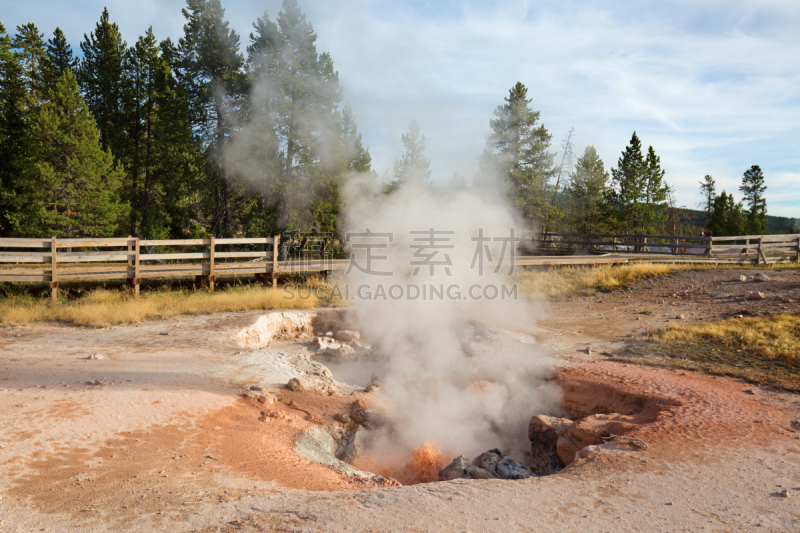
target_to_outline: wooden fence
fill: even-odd
[[[145,240],[137,238],[35,239],[0,238],[0,282],[42,282],[50,284],[51,298],[56,301],[60,281],[125,279],[137,296],[143,278],[193,277],[212,291],[218,276],[253,275],[262,282],[269,280],[276,286],[278,273],[321,272],[345,269],[350,264],[347,259],[333,260],[312,250],[298,250],[287,258],[280,258],[280,236],[264,238],[221,238],[162,240]],[[519,249],[525,256],[518,256],[514,262],[521,267],[615,264],[633,261],[719,263],[767,263],[800,262],[800,235],[759,235],[720,237],[692,237],[661,235],[573,235],[548,233],[522,239]]]
[[[280,242],[280,236],[266,238],[223,238],[160,240],[144,240],[137,238],[37,239],[0,239],[0,282],[49,282],[52,300],[56,300],[60,281],[110,279],[126,279],[137,297],[142,278],[191,277],[213,289],[217,276],[247,274],[254,274],[263,281],[270,277],[275,287],[278,270],[278,256],[275,252]]]
[[[754,235],[715,237],[707,236],[701,237],[666,235],[619,235],[607,234],[583,235],[545,233],[532,236],[521,244],[522,250],[533,255],[567,255],[587,253],[609,253],[675,256],[679,259],[691,256],[707,256],[702,259],[713,260],[720,262],[759,263],[800,261],[800,234],[780,235]]]

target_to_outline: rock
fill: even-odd
[[[274,394],[268,393],[262,393],[258,398],[258,402],[268,405],[272,405],[277,403],[278,399]]]
[[[371,428],[381,425],[381,420],[377,412],[371,409],[362,408],[354,410],[352,415],[352,419],[359,424],[363,425],[364,427]]]
[[[514,480],[535,477],[531,471],[520,463],[511,457],[505,457],[496,463],[495,470],[498,476],[502,479]]]
[[[568,435],[558,437],[556,448],[557,454],[562,463],[566,466],[573,462],[577,453],[585,444],[575,439]]]
[[[503,457],[502,452],[498,449],[493,449],[481,454],[473,460],[473,465],[490,472],[494,472],[496,465]]]
[[[734,277],[734,279],[739,281],[742,282],[746,282],[748,278],[744,275],[739,275],[738,277]]]
[[[470,479],[492,479],[495,477],[491,473],[483,469],[479,468],[473,466],[473,467],[468,468],[467,472]]]
[[[468,457],[463,455],[457,457],[445,468],[439,471],[439,481],[447,481],[455,479],[463,479],[469,477],[468,470],[471,466]]]
[[[778,493],[778,496],[784,498],[789,498],[790,496],[788,489],[784,489]]]
[[[350,422],[350,416],[346,413],[341,413],[336,415],[336,419],[340,421],[341,422],[346,424]]]
[[[730,295],[731,294],[722,292],[712,296],[712,299],[720,299],[729,297]]]
[[[261,393],[247,389],[245,390],[244,390],[242,394],[243,396],[251,399],[255,399],[262,395],[261,394]]]
[[[357,426],[348,434],[340,442],[335,455],[340,459],[349,461],[365,454],[368,449],[371,438],[370,434],[366,429]]]
[[[248,388],[248,390],[258,392],[263,392],[263,388],[259,385],[250,385]]]
[[[770,278],[766,275],[762,273],[758,273],[753,276],[753,280],[757,282],[765,282],[770,280]]]
[[[287,383],[286,387],[291,390],[295,392],[301,392],[306,390],[306,386],[300,379],[296,378],[291,378]]]
[[[92,354],[91,354],[84,359],[89,360],[94,360],[105,359],[105,358],[102,354],[98,353],[94,353]]]
[[[334,350],[338,350],[341,346],[340,342],[336,342],[333,338],[325,336],[326,337],[315,337],[312,342],[312,346],[318,351]]]
[[[635,429],[637,426],[627,421],[629,417],[613,413],[606,415],[595,415],[584,418],[576,422],[570,429],[569,433],[573,438],[591,445],[603,444],[605,442],[604,437],[608,437],[612,434],[619,435],[623,435]]]
[[[536,475],[540,476],[554,474],[564,466],[557,453],[557,444],[558,438],[567,434],[572,424],[571,420],[544,415],[534,415],[529,422],[528,435],[531,445],[531,451],[533,459],[529,467]]]
[[[339,330],[334,335],[334,339],[341,342],[349,342],[361,340],[360,339],[361,336],[359,332],[350,330]]]
[[[676,317],[676,319],[683,320],[681,319],[685,319],[685,315],[683,314],[678,314]]]
[[[765,293],[761,292],[751,292],[747,297],[748,300],[762,300],[766,299]]]

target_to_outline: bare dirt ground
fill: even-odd
[[[747,311],[753,315],[800,311],[800,284],[794,272],[770,272],[771,282],[729,282],[735,271],[686,271],[636,284],[627,290],[550,303],[544,319],[530,330],[548,346],[559,372],[556,378],[577,410],[630,413],[636,427],[629,434],[650,444],[646,451],[619,444],[587,454],[557,475],[520,481],[464,480],[393,488],[358,480],[298,456],[292,449],[297,435],[313,426],[335,427],[334,415],[369,396],[290,391],[281,387],[300,368],[311,369],[305,347],[287,340],[274,342],[268,349],[243,348],[233,336],[261,316],[254,312],[177,319],[137,326],[93,330],[58,326],[10,328],[0,332],[0,531],[630,531],[731,530],[800,531],[800,396],[760,387],[735,379],[607,361],[602,353],[624,350],[637,334],[676,322],[715,320]],[[270,385],[281,401],[271,405],[240,397],[241,389],[252,383]],[[748,289],[765,292],[767,300],[742,302],[735,296]],[[731,293],[730,298],[711,300],[719,292]]]

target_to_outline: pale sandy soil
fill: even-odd
[[[333,416],[363,397],[291,392],[279,387],[292,373],[276,352],[288,353],[294,365],[302,367],[305,347],[280,340],[265,350],[244,349],[232,340],[234,334],[257,319],[258,312],[186,318],[132,327],[93,330],[54,326],[37,326],[0,330],[0,531],[667,531],[800,530],[800,396],[756,387],[738,380],[603,361],[601,356],[579,352],[588,345],[599,351],[617,348],[635,328],[657,327],[673,313],[672,305],[657,303],[673,293],[674,278],[642,289],[648,296],[625,308],[626,293],[554,303],[537,331],[561,365],[557,380],[579,405],[630,409],[639,426],[629,434],[649,443],[648,451],[623,446],[587,455],[557,475],[522,481],[472,480],[388,488],[354,480],[296,455],[291,449],[298,433],[314,424],[335,427]],[[244,386],[252,383],[271,384],[283,401],[269,407],[238,396]],[[620,318],[634,306],[665,310],[635,322]],[[699,301],[692,309],[701,320],[719,307]],[[92,353],[100,353],[104,359],[85,360]]]

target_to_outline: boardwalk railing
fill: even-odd
[[[624,235],[602,234],[585,235],[544,233],[535,235],[522,243],[521,250],[534,255],[567,255],[587,253],[611,253],[676,256],[682,257],[693,256],[706,256],[705,259],[721,262],[757,263],[800,261],[800,234],[778,235],[756,235],[713,237],[708,236],[700,237],[665,235]]]
[[[280,236],[265,238],[222,238],[159,240],[144,240],[137,238],[37,239],[0,239],[0,282],[50,282],[51,296],[55,301],[60,281],[111,279],[126,279],[137,297],[142,278],[191,277],[213,289],[217,276],[227,275],[254,274],[263,281],[270,277],[275,286],[278,270],[278,254],[274,253],[280,241]]]
[[[145,240],[137,238],[35,239],[0,238],[0,282],[42,282],[50,284],[52,300],[56,300],[60,281],[125,279],[137,296],[143,278],[195,277],[196,281],[212,290],[218,276],[254,275],[261,282],[271,281],[275,288],[279,273],[324,272],[348,268],[348,259],[333,260],[327,255],[304,249],[285,259],[279,251],[281,237],[262,238],[220,238],[161,240]],[[771,263],[800,262],[800,234],[784,235],[755,235],[720,237],[691,237],[664,235],[577,235],[546,233],[523,239],[519,250],[529,257],[517,257],[517,266],[557,266],[625,263],[629,261],[728,263]]]

